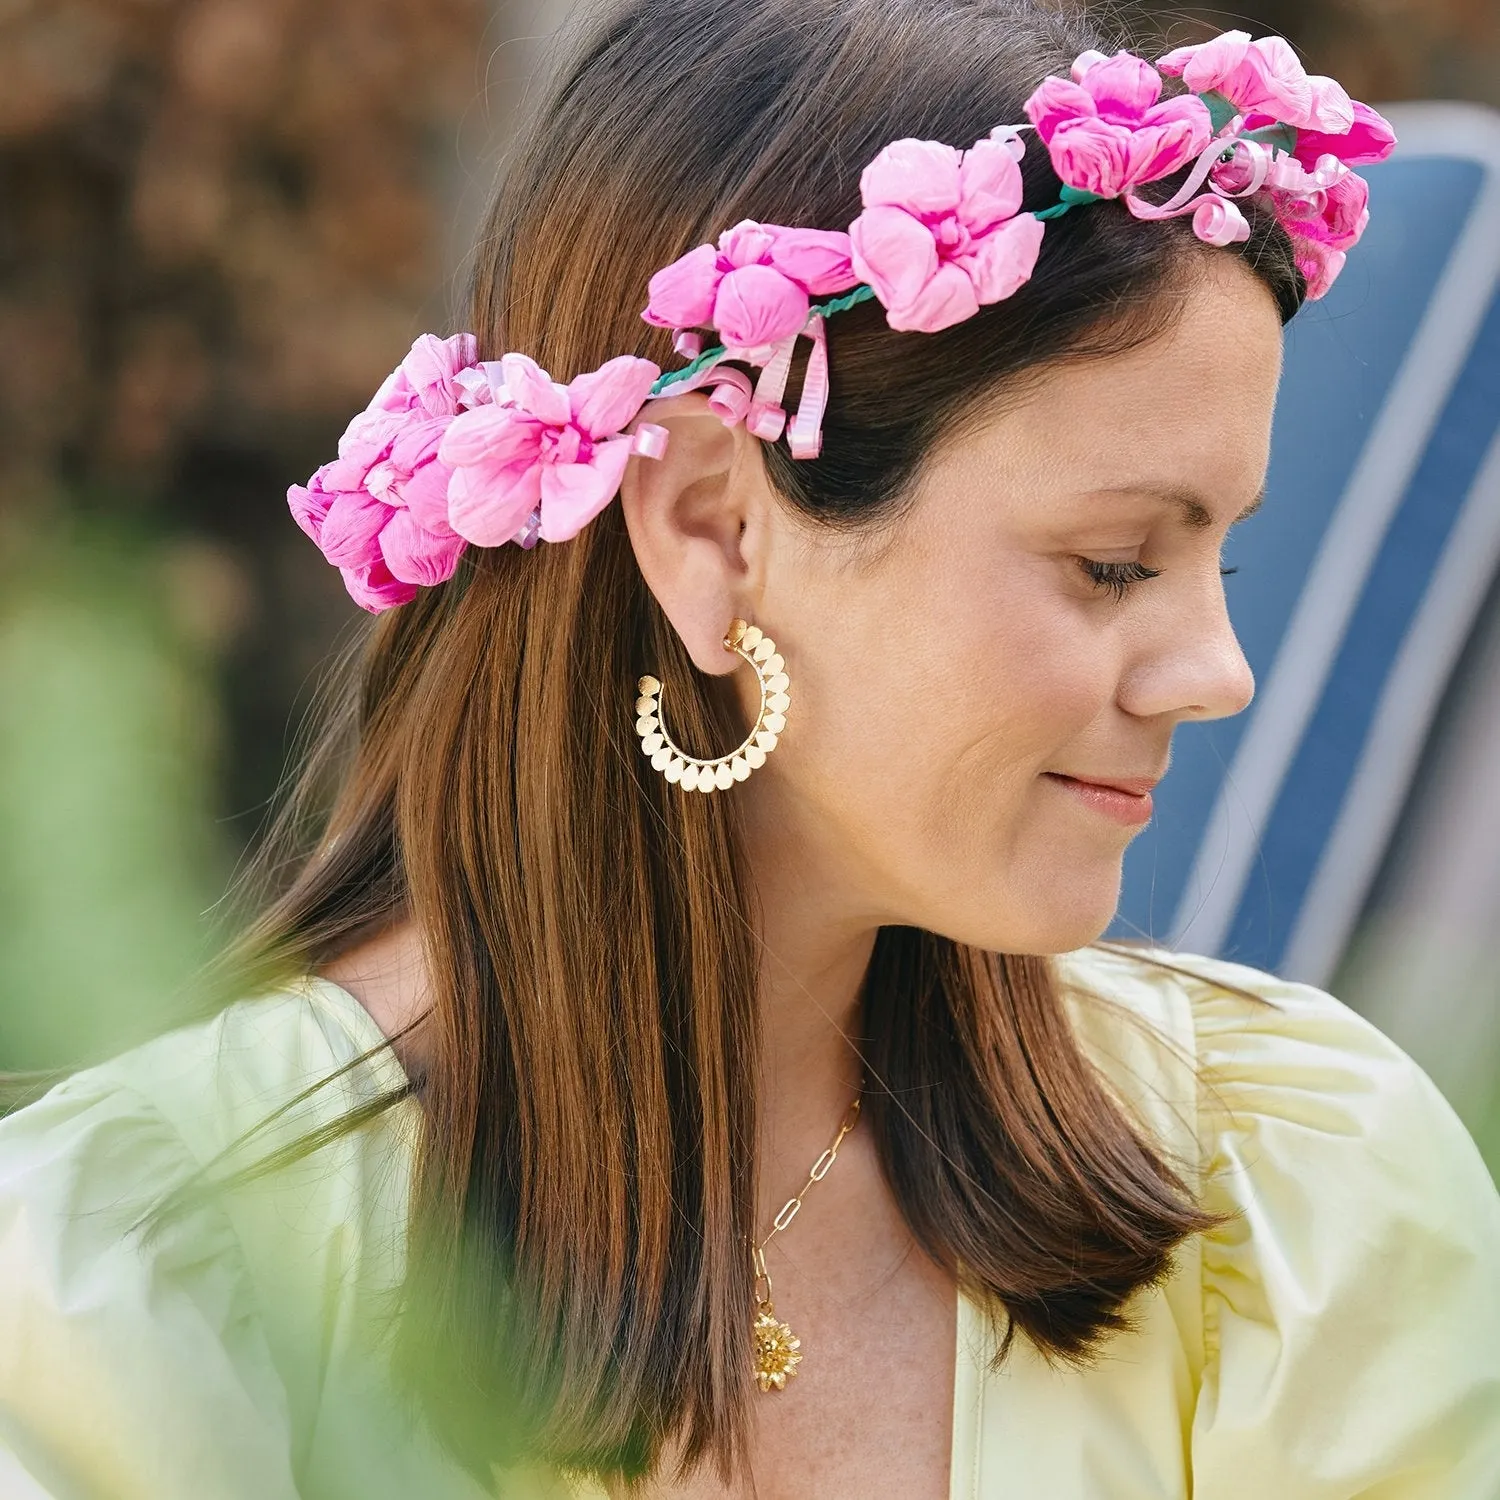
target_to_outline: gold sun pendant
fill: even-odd
[[[803,1356],[800,1352],[801,1344],[788,1325],[777,1318],[772,1303],[762,1300],[758,1305],[753,1330],[756,1381],[761,1392],[784,1389],[789,1378],[795,1375]]]

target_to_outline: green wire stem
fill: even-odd
[[[720,344],[705,350],[684,367],[662,374],[653,384],[649,393],[654,396],[687,379],[724,353],[724,346]],[[825,316],[846,310],[875,296],[873,288],[865,283],[844,294],[811,306],[810,313]]]
[[[1038,211],[1033,215],[1039,220],[1046,221],[1058,218],[1073,208],[1096,202],[1103,201],[1100,196],[1065,184],[1061,188],[1058,203],[1044,210]]]

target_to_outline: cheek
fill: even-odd
[[[1034,597],[1016,598],[1008,609],[997,611],[984,637],[970,641],[965,655],[954,654],[954,682],[967,682],[968,693],[954,693],[955,706],[966,700],[948,730],[961,739],[965,723],[983,730],[996,749],[1019,763],[1052,755],[1096,718],[1113,697],[1117,675],[1108,641],[1083,618],[1075,602],[1038,592]]]
[[[923,642],[926,678],[934,685],[931,739],[956,754],[985,756],[1024,765],[1050,755],[1093,720],[1112,698],[1116,679],[1116,656],[1106,618],[1093,604],[1068,593],[1058,575],[1059,563],[1053,558],[1022,554],[1013,557],[1003,571],[1003,588],[955,588],[932,609]]]
[[[998,609],[985,639],[971,641],[946,661],[946,695],[933,695],[933,714],[915,726],[912,750],[891,773],[906,788],[900,813],[877,826],[892,904],[907,920],[983,948],[1019,952],[1066,952],[1100,935],[1118,903],[1122,840],[1117,827],[1080,810],[1042,771],[1086,768],[1097,761],[1093,747],[1116,699],[1120,661],[1116,637],[1103,611],[1054,590],[1014,599],[1015,609]]]
[[[762,806],[777,828],[795,831],[790,855],[822,891],[841,890],[873,920],[921,926],[985,948],[1046,952],[1073,948],[1104,931],[1118,896],[1120,840],[1093,828],[1040,772],[1083,768],[1079,745],[1099,738],[1096,727],[1114,704],[1122,662],[1122,639],[1108,608],[1071,591],[1055,559],[1013,553],[1003,564],[965,572],[952,566],[923,588],[905,586],[878,597],[858,589],[805,591],[787,609],[793,711]]]
[[[851,815],[912,844],[943,845],[982,825],[991,838],[997,825],[1019,815],[1039,770],[1065,768],[1067,748],[1112,702],[1118,674],[1114,650],[1096,607],[1063,592],[1051,560],[1019,557],[981,577],[952,577],[925,590],[900,590],[874,611],[849,604],[821,621],[821,641],[810,644],[802,674],[797,759]]]

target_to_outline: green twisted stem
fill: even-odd
[[[652,385],[650,395],[659,395],[671,387],[688,379],[701,369],[712,363],[724,354],[725,348],[721,343],[705,350],[684,367],[662,374]],[[873,287],[862,283],[849,292],[812,305],[809,313],[826,316],[848,309],[875,296]]]
[[[1076,207],[1096,202],[1103,201],[1100,196],[1065,184],[1060,189],[1059,202],[1046,209],[1034,212],[1034,217],[1041,221],[1056,219]]]

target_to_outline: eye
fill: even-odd
[[[1138,561],[1123,563],[1103,562],[1083,557],[1076,559],[1098,587],[1108,589],[1117,600],[1122,599],[1135,584],[1160,576],[1161,570],[1148,567]],[[1221,565],[1219,570],[1222,578],[1238,573],[1238,566],[1225,567]]]
[[[1080,556],[1078,562],[1097,587],[1110,590],[1116,600],[1123,599],[1134,585],[1159,576],[1161,570],[1148,567],[1138,561],[1124,562],[1103,562]]]

